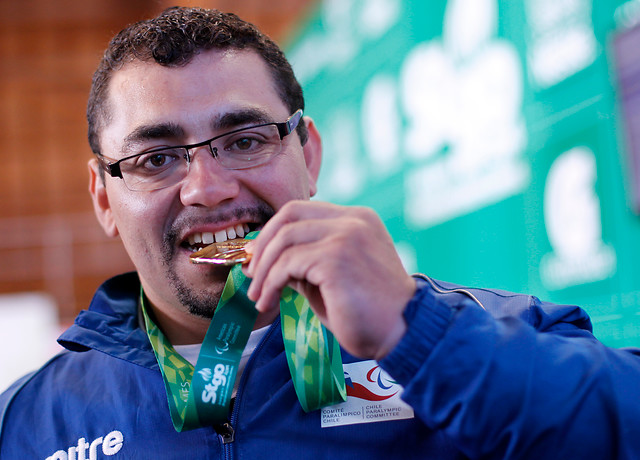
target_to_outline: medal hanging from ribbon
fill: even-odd
[[[176,351],[147,313],[144,303],[144,296],[141,291],[141,303],[148,335],[162,373],[173,425],[178,432],[206,426],[217,425],[228,421],[231,398],[241,356],[258,314],[253,303],[246,295],[250,280],[241,272],[241,267],[238,263],[231,269],[213,318],[204,339],[195,368]],[[286,356],[295,390],[303,410],[310,411],[346,400],[346,390],[339,345],[331,333],[324,327],[313,313],[306,299],[291,288],[284,288],[280,302],[281,324]],[[247,238],[254,239],[258,232],[252,232]]]

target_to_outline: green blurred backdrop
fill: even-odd
[[[313,117],[322,133],[325,155],[318,198],[342,204],[367,205],[377,210],[387,225],[408,269],[462,284],[527,292],[549,301],[582,305],[592,316],[596,336],[611,346],[640,346],[640,238],[634,142],[640,129],[639,113],[640,47],[640,1],[604,0],[334,0],[322,2],[313,18],[303,26],[287,50],[305,90],[308,115]]]

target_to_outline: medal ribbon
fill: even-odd
[[[332,405],[346,400],[346,389],[339,343],[332,334],[319,320],[310,307],[307,299],[289,287],[285,287],[281,295],[280,306],[281,325],[286,356],[295,390],[299,401],[304,411],[309,412],[328,405]]]
[[[205,426],[221,424],[228,420],[229,408],[240,359],[254,325],[257,315],[254,304],[246,295],[250,280],[244,276],[239,263],[231,269],[213,318],[205,336],[195,368],[176,351],[147,313],[144,303],[145,297],[141,289],[141,302],[147,333],[155,353],[163,378],[172,421],[175,429],[180,432]],[[286,356],[295,390],[303,410],[307,412],[346,400],[346,390],[339,345],[331,333],[324,327],[313,313],[306,299],[295,291],[287,287],[283,291],[280,302],[281,323]],[[255,238],[256,231],[246,238]]]

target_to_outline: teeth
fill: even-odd
[[[188,237],[188,242],[190,246],[194,246],[197,244],[203,244],[207,245],[215,242],[219,243],[239,237],[240,238],[244,237],[249,231],[249,226],[246,224],[238,224],[223,230],[221,230],[215,233],[211,232],[194,233]]]
[[[215,240],[218,244],[227,240],[227,234],[226,230],[222,230],[220,231],[215,233]]]

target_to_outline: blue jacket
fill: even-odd
[[[134,273],[110,279],[98,290],[90,306],[58,340],[67,349],[37,371],[17,382],[0,397],[0,459],[114,459],[349,458],[453,459],[472,458],[598,459],[640,458],[640,404],[636,401],[640,378],[640,357],[637,351],[609,349],[592,337],[588,315],[577,307],[546,304],[533,297],[488,290],[467,289],[419,278],[419,289],[404,311],[410,330],[392,353],[379,363],[361,361],[343,352],[351,406],[304,413],[297,401],[285,359],[279,325],[275,323],[254,352],[242,376],[231,418],[231,430],[207,427],[177,434],[172,426],[160,371],[145,332],[139,328],[137,308],[140,282]],[[383,404],[398,384],[405,388],[402,397],[414,409],[410,418],[403,409]],[[366,368],[367,388],[352,375]]]

